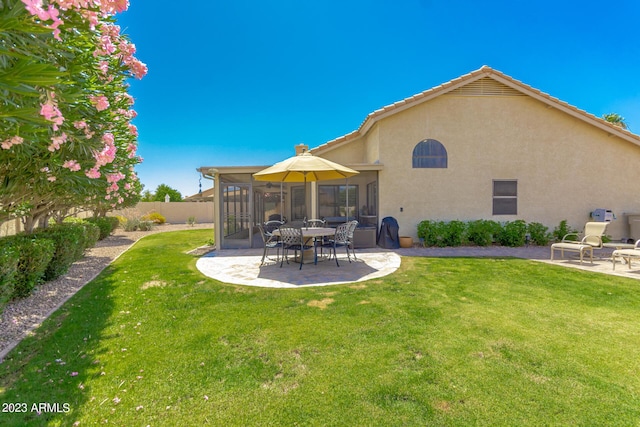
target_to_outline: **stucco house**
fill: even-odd
[[[214,211],[217,239],[222,248],[253,246],[253,226],[280,211],[289,219],[345,216],[345,187],[349,186],[349,214],[371,228],[364,241],[370,242],[383,217],[392,216],[398,220],[401,235],[417,237],[417,224],[423,220],[462,220],[491,219],[497,221],[523,220],[542,223],[552,229],[565,219],[572,227],[580,228],[596,209],[610,210],[616,217],[606,231],[613,239],[634,238],[628,220],[628,215],[640,213],[640,137],[553,97],[485,65],[480,69],[371,113],[354,132],[311,149],[311,153],[345,165],[361,172],[350,180],[312,183],[305,192],[300,184],[265,183],[253,180],[251,174],[269,165],[238,167],[202,167],[198,169],[203,175],[214,180],[217,201]]]

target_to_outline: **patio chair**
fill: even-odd
[[[270,220],[264,223],[264,230],[269,234],[270,234],[284,224],[282,222],[278,220]]]
[[[283,248],[283,256],[280,263],[280,267],[282,268],[285,258],[289,264],[288,255],[288,251],[292,249],[294,250],[294,257],[297,256],[297,252],[300,251],[300,268],[301,270],[304,260],[304,251],[314,247],[305,244],[301,228],[285,226],[279,227],[281,241]]]
[[[326,223],[324,220],[320,219],[311,219],[306,221],[306,226],[309,227],[325,227]]]
[[[350,223],[346,223],[339,225],[336,229],[334,237],[325,242],[320,246],[323,248],[328,248],[333,250],[333,255],[336,261],[337,266],[339,266],[337,255],[337,247],[346,247],[347,256],[350,263],[351,263],[349,252],[349,233]]]
[[[357,259],[356,256],[354,248],[354,233],[359,223],[357,220],[353,220],[348,223],[349,224],[349,228],[348,235],[349,246],[353,255],[354,259]]]
[[[551,260],[554,261],[554,250],[561,250],[561,256],[564,257],[564,251],[578,252],[580,257],[580,265],[583,261],[584,253],[589,253],[591,263],[593,264],[593,249],[602,249],[603,245],[602,236],[604,235],[608,222],[586,222],[582,239],[578,233],[570,233],[564,236],[561,242],[555,243],[551,245]],[[576,240],[570,239],[569,236],[573,236]]]
[[[631,270],[631,258],[640,258],[640,240],[635,242],[635,247],[632,249],[618,249],[613,251],[612,256],[612,260],[613,270],[615,270],[616,261],[619,256],[624,264],[625,261]]]
[[[279,259],[279,254],[282,244],[278,237],[270,233],[275,229],[268,231],[266,225],[258,224],[263,242],[264,246],[263,254],[260,266],[264,265],[265,260],[267,256],[269,250],[275,249],[277,250],[276,263]]]

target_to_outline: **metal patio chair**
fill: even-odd
[[[280,267],[282,268],[285,258],[289,264],[288,255],[288,250],[294,250],[294,258],[300,250],[300,268],[301,270],[304,260],[304,251],[314,247],[305,244],[301,228],[284,226],[279,228],[281,242],[283,247],[283,256],[280,263]]]

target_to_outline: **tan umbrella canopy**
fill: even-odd
[[[290,182],[304,182],[306,187],[306,181],[317,181],[341,179],[342,178],[346,179],[359,173],[359,172],[339,164],[311,154],[312,153],[304,152],[278,163],[259,172],[252,174],[255,179],[261,181]]]
[[[310,153],[306,152],[285,160],[252,175],[257,180],[264,181],[287,182],[300,182],[330,180],[345,178],[358,174],[359,172],[344,166],[320,157],[314,156]]]

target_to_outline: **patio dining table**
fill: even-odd
[[[301,227],[302,234],[305,244],[310,241],[318,238],[335,235],[336,229],[329,227]],[[314,264],[317,264],[318,258],[316,245],[314,243]],[[280,231],[281,230],[277,229],[272,232],[272,235],[276,236],[280,236]]]

